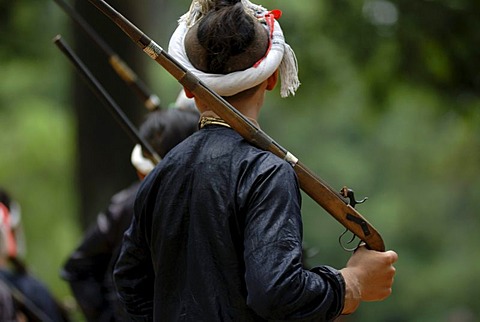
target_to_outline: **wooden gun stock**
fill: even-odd
[[[186,88],[203,101],[218,115],[247,140],[258,147],[271,152],[290,163],[295,170],[299,180],[301,189],[322,207],[339,222],[364,242],[371,249],[379,251],[385,251],[385,246],[382,238],[373,226],[359,213],[337,192],[332,189],[308,169],[293,155],[274,141],[269,136],[256,126],[224,99],[210,89],[191,73],[182,66],[172,57],[134,25],[103,0],[88,0],[94,5],[128,35],[131,40],[137,44],[140,48],[165,69]]]

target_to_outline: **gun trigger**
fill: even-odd
[[[352,236],[350,240],[344,244],[342,241],[343,236],[345,236],[349,231],[347,228],[339,237],[339,243],[340,245],[343,249],[344,250],[348,252],[353,252],[361,245],[362,241],[360,240],[358,243],[358,245],[352,248],[349,248],[345,246],[352,243],[354,243],[353,242],[357,236],[356,235],[352,233]]]

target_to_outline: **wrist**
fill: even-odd
[[[349,268],[345,268],[340,270],[340,274],[341,273],[345,281],[345,292],[344,307],[342,311],[342,315],[354,313],[359,306],[361,302],[361,289],[358,281],[354,273]]]

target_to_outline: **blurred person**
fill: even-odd
[[[13,298],[11,292],[10,288],[0,279],[0,321],[13,321],[17,318],[15,306]],[[0,267],[4,264],[0,263]]]
[[[143,181],[136,198],[132,223],[125,233],[121,251],[114,270],[114,279],[118,294],[132,321],[264,321],[268,320],[331,321],[341,315],[353,313],[363,301],[381,301],[390,295],[397,257],[394,251],[380,252],[372,251],[363,246],[357,249],[342,270],[324,264],[307,270],[302,264],[302,235],[301,196],[297,178],[291,164],[269,152],[257,148],[241,137],[205,103],[186,89],[187,96],[193,98],[201,114],[200,130],[175,147]],[[281,11],[270,11],[247,0],[193,0],[189,12],[182,16],[169,44],[168,53],[201,80],[204,84],[224,98],[255,125],[267,91],[273,91],[280,77],[282,97],[294,93],[299,85],[295,55],[286,42],[278,21]]]
[[[124,231],[128,228],[133,214],[133,204],[140,182],[138,181],[114,195],[105,211],[98,214],[96,221],[88,229],[79,245],[69,257],[62,269],[61,276],[67,281],[78,304],[88,321],[130,321],[118,303],[112,281],[113,263],[116,259]],[[176,145],[198,129],[199,114],[194,107],[193,100],[185,100],[180,94],[173,108],[150,112],[139,128],[139,134],[158,154],[162,158]],[[139,179],[143,179],[155,166],[152,161],[145,156],[139,143],[132,151],[131,161],[137,172]]]
[[[13,301],[12,293],[8,285],[0,279],[0,321],[15,321],[16,317],[16,312],[15,305]],[[2,204],[0,204],[0,269],[8,265],[7,263],[8,257],[8,246],[6,242],[8,231],[8,227],[5,223],[7,214],[6,207]]]
[[[25,245],[21,220],[21,213],[19,204],[14,200],[12,200],[6,189],[0,188],[0,280],[2,283],[2,288],[8,290],[14,303],[15,317],[20,321],[69,321],[68,313],[57,301],[45,285],[30,273],[22,260],[25,252]]]

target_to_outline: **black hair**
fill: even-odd
[[[241,3],[241,0],[216,0],[214,6],[215,10],[221,9],[221,8],[225,7],[232,6],[238,3]]]
[[[7,192],[7,191],[0,187],[0,203],[4,204],[10,211],[10,208],[11,198]]]
[[[195,110],[175,108],[157,110],[149,113],[146,119],[141,125],[139,129],[139,133],[142,138],[146,140],[159,155],[162,158],[175,146],[193,133],[198,129],[199,113]]]
[[[265,54],[268,44],[266,36],[267,32],[252,16],[247,13],[241,1],[237,0],[220,0],[215,2],[214,9],[209,11],[192,29],[196,37],[186,37],[186,44],[187,55],[196,68],[208,73],[225,74],[235,71],[245,69],[250,67]],[[262,36],[262,32],[264,39],[258,38]]]

